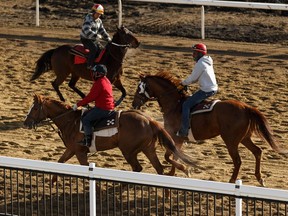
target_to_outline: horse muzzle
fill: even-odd
[[[30,129],[36,129],[37,123],[33,121],[25,121],[24,123],[24,127]]]

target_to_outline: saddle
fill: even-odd
[[[193,107],[190,111],[190,115],[192,115],[205,112],[209,112],[213,110],[213,108],[217,102],[221,101],[220,100],[216,100],[210,101],[204,100],[204,101],[200,103]]]
[[[213,110],[213,108],[217,102],[221,101],[220,100],[216,100],[210,101],[205,100],[195,106],[190,110],[190,119],[192,116],[193,115],[201,113],[209,112]],[[192,130],[189,130],[188,137],[188,139],[192,142],[196,142],[195,138],[194,137]]]
[[[121,111],[112,111],[110,115],[109,116],[102,119],[98,120],[94,122],[93,123],[93,128],[94,132],[96,132],[108,129],[114,128],[118,128],[119,122],[119,118]],[[80,124],[80,132],[83,132],[84,134],[83,128],[82,121]],[[85,115],[85,112],[89,110],[85,109],[82,109],[82,115]]]
[[[83,44],[76,44],[75,46],[71,48],[70,52],[73,56],[74,54],[74,64],[81,64],[86,63],[88,54],[90,51],[83,46]],[[96,55],[95,62],[95,63],[99,63],[103,56],[106,51],[106,48],[102,48],[104,49],[98,49],[98,51]]]
[[[93,130],[94,130],[92,138],[92,144],[89,148],[89,152],[92,153],[96,152],[97,151],[96,146],[96,137],[110,137],[118,133],[119,121],[121,111],[113,111],[109,116],[93,123]],[[82,122],[81,120],[80,122],[80,132],[83,133],[84,133]],[[85,113],[88,109],[87,108],[83,108],[82,111],[82,115],[85,115]]]

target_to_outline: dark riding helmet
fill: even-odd
[[[102,77],[107,75],[107,69],[105,65],[99,64],[100,65],[95,65],[92,69],[93,78],[96,79],[100,77]]]
[[[201,43],[197,44],[196,44],[192,46],[193,53],[193,57],[196,62],[203,56],[207,54],[207,49],[205,44]]]

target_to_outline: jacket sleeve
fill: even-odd
[[[100,35],[103,36],[104,39],[107,40],[110,38],[110,37],[103,25],[102,20],[100,26],[98,33],[99,32]]]
[[[90,91],[86,97],[82,99],[82,100],[77,103],[78,108],[80,106],[84,106],[91,102],[95,101],[98,96],[99,92],[98,85],[94,82],[92,87]]]
[[[182,82],[183,85],[189,85],[189,84],[197,82],[200,76],[203,71],[203,65],[200,61],[198,64],[197,62],[191,74],[183,81]]]

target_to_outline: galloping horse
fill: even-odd
[[[74,64],[74,56],[70,52],[73,47],[69,45],[62,45],[55,49],[48,50],[37,60],[36,65],[35,71],[30,81],[37,79],[41,74],[50,70],[53,70],[57,78],[52,82],[52,86],[59,96],[60,100],[65,101],[65,100],[58,87],[64,82],[67,77],[71,74],[71,78],[68,85],[71,88],[83,98],[85,95],[76,86],[77,81],[81,78],[88,80],[92,80],[91,76],[91,72],[87,68],[86,63],[78,64]],[[136,37],[126,28],[122,26],[121,28],[117,28],[117,32],[113,35],[112,43],[110,43],[106,46],[106,50],[98,64],[102,64],[106,65],[108,72],[107,76],[110,81],[116,88],[120,90],[122,94],[120,98],[117,102],[119,105],[126,95],[126,91],[123,86],[120,78],[123,73],[122,66],[128,47],[137,48],[140,44]]]
[[[200,140],[209,139],[220,135],[224,142],[233,161],[234,167],[233,173],[230,179],[230,183],[235,183],[238,175],[241,164],[241,159],[238,150],[239,142],[252,152],[256,160],[255,175],[259,183],[264,187],[264,181],[261,176],[261,168],[260,166],[262,150],[253,143],[251,137],[254,132],[269,143],[273,150],[280,152],[282,151],[275,141],[269,128],[267,120],[260,111],[242,102],[234,100],[226,100],[216,103],[212,111],[198,114],[192,115],[190,123],[192,132],[196,140]],[[177,87],[180,83],[180,80],[174,78],[166,72],[160,72],[155,75],[140,76],[140,82],[137,88],[132,105],[135,108],[140,108],[147,100],[156,99],[163,112],[164,124],[165,129],[170,133],[179,149],[185,140],[175,135],[180,126],[181,116],[181,108],[182,104],[185,99],[185,93],[177,91]],[[175,167],[170,171],[175,173]]]
[[[196,165],[191,159],[176,148],[173,140],[167,131],[157,122],[137,110],[133,110],[129,111],[122,111],[119,118],[118,132],[110,137],[96,136],[95,143],[97,151],[104,151],[118,147],[126,160],[131,166],[133,171],[139,172],[143,169],[137,158],[138,153],[143,152],[148,158],[158,174],[164,174],[163,167],[158,158],[156,152],[156,141],[159,139],[160,144],[164,146],[166,150],[165,157],[166,161],[181,170],[186,174],[189,174],[184,165],[181,164],[169,158],[173,154],[189,165]],[[76,111],[74,112],[70,106],[53,99],[39,95],[34,95],[34,101],[24,122],[24,126],[30,128],[34,128],[41,122],[48,118],[57,126],[60,131],[60,135],[66,147],[65,151],[57,162],[64,163],[69,160],[75,154],[78,160],[81,165],[88,165],[88,161],[87,154],[89,151],[87,147],[77,144],[77,142],[83,139],[83,133],[80,132],[80,124],[81,110]],[[57,179],[53,177],[53,183]]]

